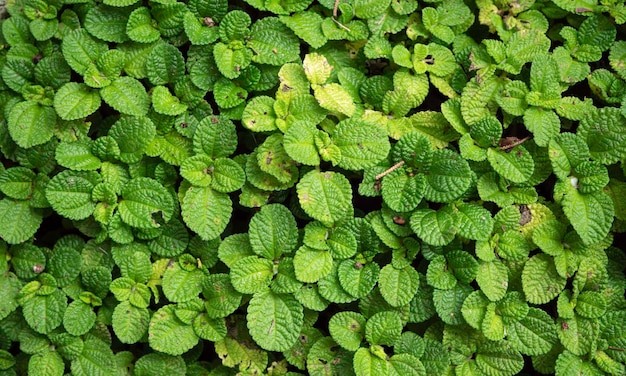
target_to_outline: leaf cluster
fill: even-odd
[[[174,375],[513,375],[523,372],[563,375],[622,375],[626,373],[626,256],[622,244],[626,230],[626,4],[614,0],[476,1],[448,0],[240,0],[11,0],[0,23],[0,375]]]

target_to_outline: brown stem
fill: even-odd
[[[383,172],[375,176],[375,180],[379,180],[388,174],[399,168],[405,164],[405,161],[402,160]]]
[[[626,351],[624,348],[617,347],[613,346],[608,346],[607,348],[611,350],[620,351]]]
[[[527,136],[523,138],[506,145],[500,146],[500,150],[508,150],[513,148],[521,144],[531,138],[529,137],[531,136]]]

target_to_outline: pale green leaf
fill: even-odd
[[[330,83],[325,85],[316,87],[314,89],[314,95],[321,107],[334,113],[341,114],[351,117],[356,110],[356,106],[353,99],[345,88],[336,83]]]
[[[11,107],[8,113],[7,126],[12,139],[20,146],[24,148],[28,148],[38,145],[43,144],[52,138],[57,120],[55,112],[51,107],[42,106],[35,101],[22,101]]]

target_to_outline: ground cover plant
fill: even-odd
[[[0,32],[0,375],[456,375],[554,374],[559,375],[624,375],[626,371],[626,255],[617,245],[626,230],[626,74],[625,5],[620,0],[447,0],[443,1],[389,0],[153,0],[8,0]]]

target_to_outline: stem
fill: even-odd
[[[347,27],[338,21],[337,22],[336,18],[338,15],[338,7],[340,0],[335,0],[333,10],[333,16],[331,19],[341,28],[349,32],[351,32],[351,30]]]
[[[500,150],[508,150],[513,148],[521,144],[531,138],[529,137],[531,136],[527,136],[523,138],[511,143],[511,144],[504,145],[500,147]]]
[[[390,173],[399,168],[405,164],[405,162],[406,161],[402,160],[383,172],[375,176],[375,180],[379,180]]]
[[[607,349],[618,351],[626,351],[624,348],[617,347],[613,346],[608,346]]]

